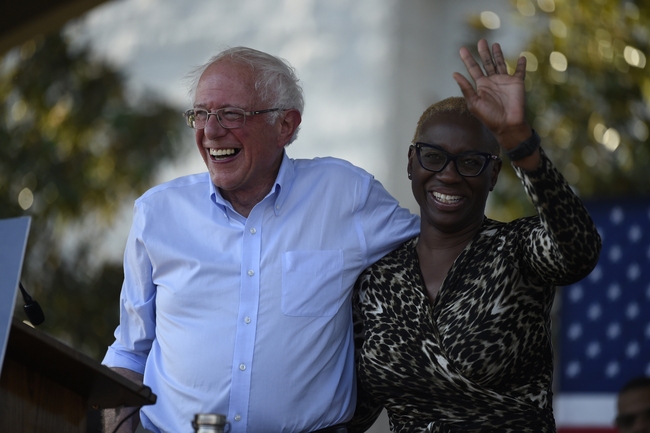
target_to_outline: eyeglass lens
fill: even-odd
[[[218,109],[214,112],[209,112],[206,110],[199,109],[189,110],[186,113],[187,124],[191,127],[197,129],[204,129],[210,115],[214,115],[222,126],[227,129],[238,128],[244,125],[246,120],[246,115],[244,109],[230,108]]]
[[[424,168],[431,171],[436,172],[443,170],[450,160],[454,162],[459,173],[464,176],[476,176],[481,173],[488,161],[488,157],[482,154],[474,154],[472,153],[456,155],[456,156],[449,155],[441,150],[434,148],[421,146],[419,149],[420,161]]]

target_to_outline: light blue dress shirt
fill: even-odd
[[[157,403],[141,410],[143,426],[155,432],[193,432],[191,421],[196,413],[225,413],[234,433],[307,432],[350,420],[355,408],[355,388],[350,295],[353,285],[361,271],[419,231],[419,218],[401,207],[370,174],[346,162],[332,158],[293,161],[285,155],[274,188],[245,218],[236,213],[211,182],[208,173],[186,176],[152,188],[135,202],[134,217],[125,252],[124,266],[125,278],[121,294],[120,323],[115,332],[116,341],[110,346],[102,363],[112,367],[122,367],[144,374],[144,381],[158,397]]]

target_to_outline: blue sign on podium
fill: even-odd
[[[0,220],[0,371],[3,363],[12,320],[25,252],[31,219],[30,217],[20,217]]]

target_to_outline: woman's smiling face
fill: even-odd
[[[483,220],[485,207],[488,195],[496,183],[501,165],[501,161],[491,161],[483,172],[475,177],[464,177],[458,173],[455,162],[451,161],[441,172],[432,172],[425,169],[420,165],[413,145],[409,151],[408,169],[412,176],[412,189],[414,196],[420,207],[420,213],[423,221],[442,232],[451,233],[479,227]],[[427,121],[416,141],[438,145],[452,155],[470,151],[493,153],[494,141],[487,129],[476,119],[470,116],[449,113],[436,115]]]

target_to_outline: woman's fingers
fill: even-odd
[[[457,72],[453,72],[453,77],[459,86],[462,93],[468,103],[473,99],[476,94],[476,92],[472,84],[461,74]]]
[[[481,68],[467,48],[463,47],[460,50],[460,56],[469,74],[472,78],[475,81],[484,76],[483,70]]]
[[[492,51],[495,64],[496,62],[496,67],[499,74],[508,74],[508,70],[507,66],[500,44],[496,43],[492,45]]]
[[[488,44],[485,39],[481,39],[478,43],[478,52],[483,64],[483,68],[488,76],[497,74],[501,72],[498,68],[498,65],[496,65],[491,52]]]
[[[518,60],[515,72],[513,76],[520,78],[522,81],[525,79],[526,71],[526,67],[527,61],[526,57],[522,56],[518,58]]]

